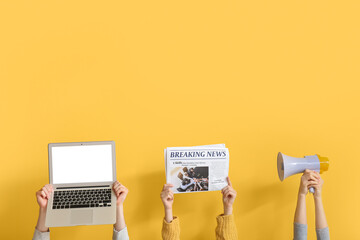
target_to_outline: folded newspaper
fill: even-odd
[[[167,183],[171,183],[175,186],[172,189],[174,193],[181,193],[203,191],[213,191],[220,190],[227,185],[226,177],[228,176],[229,168],[229,153],[228,148],[225,147],[225,144],[217,144],[213,145],[209,145],[188,147],[169,147],[164,150],[165,160],[165,170]]]

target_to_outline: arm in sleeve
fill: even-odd
[[[127,227],[123,228],[122,230],[118,231],[117,232],[114,227],[113,231],[113,235],[112,239],[115,240],[129,240],[128,231],[127,232]]]
[[[165,240],[179,240],[180,238],[180,227],[179,220],[175,215],[173,221],[169,223],[165,221],[165,219],[163,220],[162,233],[162,239]]]
[[[219,215],[217,218],[217,226],[215,230],[216,234],[216,239],[219,240],[238,240],[237,228],[236,227],[233,215]]]
[[[294,223],[294,240],[306,240],[307,238],[307,225],[305,224]]]
[[[318,240],[330,240],[329,229],[327,226],[326,228],[318,229],[316,229],[317,239]]]
[[[35,228],[35,229],[32,240],[50,240],[50,233],[49,231],[45,232],[41,232]]]

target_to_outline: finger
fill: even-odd
[[[304,174],[308,174],[311,173],[311,170],[307,169],[304,171]]]
[[[228,191],[230,192],[228,192],[223,196],[226,198],[232,198],[234,196],[232,192]]]
[[[120,185],[121,184],[117,181],[116,180],[113,184],[113,187],[116,187]]]
[[[168,201],[169,200],[173,200],[174,195],[171,193],[170,192],[167,196]]]
[[[317,179],[318,179],[318,176],[315,174],[318,172],[312,171],[310,174],[311,177]]]
[[[41,190],[42,190],[46,193],[48,193],[48,190],[46,186],[43,186]]]
[[[170,194],[169,192],[162,192],[160,196],[161,196],[161,198],[167,199]]]
[[[308,175],[308,179],[320,180],[319,179],[319,175],[316,175],[319,173],[312,171],[314,172],[309,173]]]
[[[49,194],[50,196],[53,191],[52,186],[49,184],[48,184],[44,186],[47,190]]]
[[[117,189],[114,189],[114,192],[117,197],[120,193],[121,192]]]
[[[45,199],[46,198],[46,194],[42,189],[41,191],[40,196]]]
[[[171,184],[164,184],[163,189],[164,190],[171,188],[175,185]]]
[[[312,180],[310,181],[308,181],[307,186],[312,185],[317,185],[318,183],[318,181]]]
[[[229,176],[226,178],[229,186],[232,187],[232,184],[230,180]]]
[[[168,194],[170,193],[173,194],[173,191],[170,189],[165,190],[165,193]]]
[[[120,188],[119,186],[119,190],[122,194],[122,192],[127,193],[128,191],[128,190],[125,186],[121,186]]]
[[[113,190],[116,191],[121,187],[118,185],[115,186],[113,186]]]
[[[231,190],[231,189],[232,188],[228,187],[224,189],[223,188],[223,193],[225,193]]]
[[[226,191],[235,192],[236,192],[233,188],[229,186],[226,190]]]
[[[117,195],[119,194],[119,190],[114,188],[113,190],[116,196]]]
[[[166,197],[167,194],[165,192],[161,192],[160,196],[162,199]]]
[[[229,189],[229,186],[224,187],[221,191],[222,193],[228,189]]]
[[[230,191],[229,189],[228,189],[224,191],[223,194],[225,196],[227,196]]]
[[[231,194],[235,194],[236,196],[237,193],[235,189],[231,188],[230,190]]]
[[[229,190],[227,193],[228,196],[236,196],[236,194],[237,194],[235,190]]]
[[[40,197],[38,196],[43,197],[41,195],[41,191],[43,190],[40,190],[36,192],[36,197]]]
[[[315,178],[320,179],[320,175],[319,172],[315,171],[313,171],[312,174]]]
[[[317,178],[320,179],[321,179],[320,173],[315,171],[314,173]]]
[[[230,194],[230,192],[228,192],[224,194],[224,198],[228,198]]]
[[[321,180],[313,176],[312,176],[307,180],[310,181],[315,181],[319,183],[320,181]]]
[[[308,178],[305,180],[309,181],[312,180],[316,180],[318,179],[314,177],[316,176],[310,175],[306,177]]]
[[[308,179],[308,184],[311,183],[316,183],[320,182],[316,179],[310,179],[309,181]]]
[[[121,193],[120,191],[116,190],[115,193],[116,197],[119,197]]]
[[[42,188],[43,193],[44,192],[46,196],[46,198],[50,199],[48,198],[50,198],[50,194],[45,186]]]
[[[116,192],[119,194],[124,193],[122,192],[126,191],[126,188],[124,188],[120,186],[119,185],[116,189]]]

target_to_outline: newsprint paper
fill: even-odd
[[[169,147],[164,150],[165,154],[165,170],[167,183],[171,183],[175,186],[171,189],[175,193],[197,192],[202,191],[213,191],[220,190],[227,185],[226,177],[228,176],[229,168],[229,153],[228,148],[225,147],[225,144],[218,144],[214,145],[209,145],[189,147]]]

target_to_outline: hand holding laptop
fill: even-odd
[[[36,228],[33,239],[49,239],[49,227],[85,225],[114,224],[113,239],[122,240],[129,240],[124,217],[123,204],[128,192],[127,188],[119,183],[116,178],[115,142],[111,141],[103,141],[101,142],[54,143],[48,144],[49,156],[49,176],[50,184],[46,185],[36,193],[37,201],[40,207],[38,222]]]
[[[36,228],[41,234],[45,232],[49,232],[49,228],[45,226],[46,210],[48,201],[53,193],[53,187],[51,184],[47,184],[38,191],[36,193],[37,202],[40,208],[38,220]],[[129,191],[126,187],[117,181],[115,181],[112,187],[117,199],[116,204],[116,222],[114,225],[115,231],[119,232],[126,228],[126,225],[124,217],[123,204]],[[125,236],[125,239],[129,239],[128,238],[126,229],[126,234],[122,233],[120,239]],[[38,236],[40,235],[35,235]]]
[[[37,230],[41,232],[48,232],[49,228],[45,226],[46,212],[47,205],[53,191],[53,188],[51,184],[47,184],[38,191],[36,193],[37,202],[40,208],[39,213],[38,221],[36,227]]]
[[[50,198],[52,191],[53,193],[53,188],[51,184],[48,184],[43,187],[43,188],[36,192],[37,201],[39,205],[40,208],[42,208],[46,209],[48,201],[49,197]]]
[[[123,204],[129,191],[126,187],[117,181],[113,183],[113,189],[117,198],[117,200],[116,205],[119,206]]]
[[[128,189],[123,185],[117,181],[113,183],[113,190],[117,199],[116,202],[116,222],[114,225],[114,229],[119,232],[120,231],[126,227],[124,216],[123,205],[124,202],[128,193]]]

